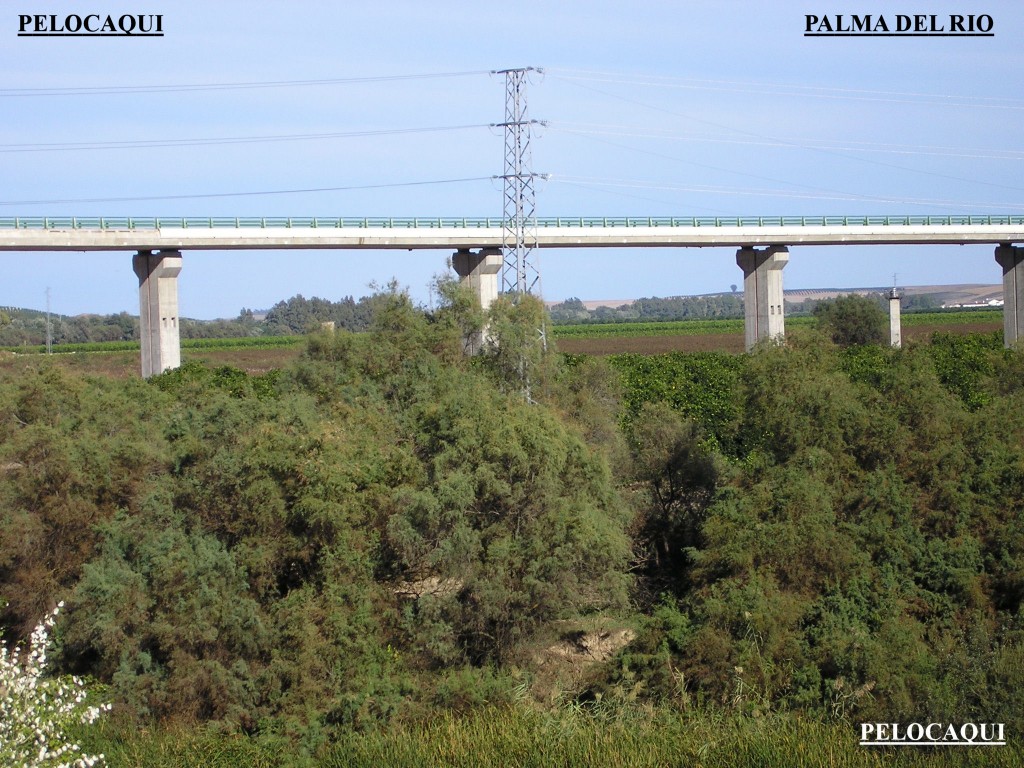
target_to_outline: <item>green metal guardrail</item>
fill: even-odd
[[[380,228],[413,229],[504,228],[504,221],[500,218],[414,218],[243,217],[0,217],[0,229],[120,231],[190,228],[197,229],[282,229],[375,229]],[[873,226],[946,226],[1005,225],[1024,226],[1024,216],[974,215],[949,215],[945,216],[766,216],[744,217],[564,217],[536,219],[538,229],[559,228],[716,227],[835,226],[850,227]]]

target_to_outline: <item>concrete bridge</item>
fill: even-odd
[[[133,267],[139,279],[142,344],[142,374],[146,377],[180,365],[177,282],[184,250],[326,249],[454,250],[453,266],[463,282],[473,288],[485,308],[497,297],[506,224],[499,218],[276,218],[272,217],[146,218],[0,217],[0,251],[133,251]],[[1007,347],[1024,337],[1024,247],[1013,245],[1024,242],[1024,216],[953,216],[695,217],[565,217],[536,220],[536,243],[539,248],[621,247],[737,247],[736,260],[744,275],[745,335],[748,350],[764,338],[782,338],[784,331],[782,270],[788,262],[790,246],[813,245],[992,244],[1003,272],[1004,328]]]

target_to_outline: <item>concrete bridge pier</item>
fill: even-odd
[[[736,252],[736,259],[744,274],[745,338],[745,347],[748,352],[763,339],[784,339],[784,306],[782,272],[789,259],[788,247],[782,246],[771,246],[766,248],[743,247]]]
[[[182,264],[181,253],[175,250],[139,251],[133,258],[133,268],[139,279],[140,301],[140,322],[142,375],[145,379],[181,365],[180,344],[178,291],[177,280]]]
[[[890,346],[894,348],[900,348],[902,345],[901,332],[901,299],[895,286],[890,293],[889,298],[890,341]]]
[[[1008,244],[1001,244],[995,248],[995,259],[1003,269],[1004,329],[1004,343],[1007,348],[1013,347],[1019,341],[1024,338],[1024,247],[1015,246]]]
[[[479,301],[483,310],[487,311],[499,293],[499,273],[503,265],[502,251],[498,248],[483,248],[476,252],[466,249],[460,249],[452,255],[452,265],[459,277],[461,284],[469,288]],[[483,329],[468,336],[466,340],[466,351],[473,355],[482,350],[487,337],[487,330]]]

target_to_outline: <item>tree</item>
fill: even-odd
[[[666,403],[645,404],[632,424],[631,439],[634,455],[636,479],[643,483],[649,497],[637,526],[637,549],[647,575],[657,584],[684,583],[689,562],[686,549],[700,546],[700,530],[719,481],[720,470],[713,457],[702,447],[698,428]]]
[[[834,342],[843,347],[866,344],[883,344],[886,339],[886,314],[876,302],[866,297],[851,294],[846,296],[840,296],[833,300],[821,302],[814,308],[813,315],[817,319],[819,328],[829,334]]]

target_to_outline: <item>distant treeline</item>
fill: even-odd
[[[325,298],[295,296],[277,303],[264,314],[244,307],[236,318],[205,321],[181,319],[181,335],[183,339],[277,336],[304,334],[332,322],[335,328],[357,332],[369,329],[377,297],[363,297],[357,300],[350,296],[334,301]],[[590,311],[579,298],[572,298],[550,308],[551,323],[559,325],[739,318],[743,317],[742,292],[692,297],[642,298],[618,308],[600,307]],[[138,316],[123,312],[109,315],[52,315],[50,319],[50,337],[54,345],[120,341],[136,341],[140,338]],[[0,312],[0,347],[40,345],[47,343],[47,322],[45,312],[4,307]],[[902,305],[904,311],[935,309],[941,304],[933,295],[904,297]],[[793,316],[812,313],[819,300],[808,299],[799,303],[786,302],[787,314]],[[888,306],[885,294],[871,295],[880,305]]]
[[[298,295],[273,305],[260,319],[254,310],[243,308],[236,318],[202,321],[182,318],[180,328],[182,339],[255,337],[262,336],[281,336],[303,334],[333,322],[338,329],[361,331],[368,329],[376,298],[364,297],[357,300],[350,296],[337,301],[315,297],[308,298]],[[118,314],[69,316],[53,314],[50,318],[50,338],[54,345],[120,341],[137,341],[139,337],[139,316],[123,312]],[[34,310],[7,308],[0,310],[0,346],[21,346],[45,344],[47,336],[47,319],[45,313]]]

